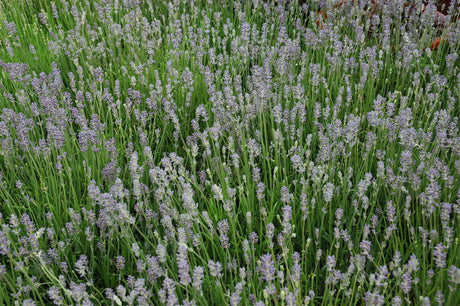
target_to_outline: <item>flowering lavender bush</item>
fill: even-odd
[[[439,28],[433,25],[437,10],[432,1],[424,8],[419,0],[409,9],[402,1],[378,0],[379,10],[370,15],[363,4],[349,2],[334,8],[334,1],[306,1],[301,7],[296,1],[112,0],[65,0],[43,1],[19,0],[0,3],[0,226],[0,304],[111,305],[238,305],[425,304],[460,305],[460,157],[459,105],[460,93],[459,24]],[[440,34],[448,41],[433,52],[428,46]],[[319,9],[328,12],[328,17],[317,23]],[[448,18],[458,13],[452,4]]]

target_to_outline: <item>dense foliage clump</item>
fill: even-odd
[[[297,1],[111,0],[20,0],[0,2],[0,305],[36,305],[161,305],[307,305],[460,304],[460,265],[460,147],[459,114],[460,84],[459,51],[460,25],[454,0],[441,21],[434,1],[414,1],[409,7],[402,1],[374,0],[374,9],[353,0],[336,6],[336,1],[307,1],[301,6]],[[439,47],[431,45],[439,37]]]

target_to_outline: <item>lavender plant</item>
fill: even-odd
[[[361,4],[349,2],[335,7],[333,1],[220,1],[68,0],[38,1],[23,0],[0,2],[0,304],[54,305],[202,305],[211,304],[250,305],[435,304],[455,305],[460,303],[460,143],[459,120],[460,114],[459,23],[442,29],[449,42],[432,51],[429,47],[441,30],[432,25],[437,15],[433,0],[423,9],[422,1],[415,1],[410,10],[401,1],[375,0],[379,8],[369,19]],[[448,18],[457,18],[459,13],[452,0]],[[318,10],[327,10],[328,17],[317,23]]]

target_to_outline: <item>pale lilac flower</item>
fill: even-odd
[[[167,291],[167,301],[165,301],[166,304],[171,305],[177,305],[178,303],[178,299],[175,292],[176,290],[176,286],[175,282],[171,279],[167,277],[166,277],[163,283],[163,289],[166,293]]]
[[[52,286],[47,292],[48,295],[55,305],[61,305],[64,303],[64,299],[61,295],[61,294],[59,290],[56,286]]]
[[[268,223],[266,227],[266,237],[268,240],[268,244],[269,248],[273,248],[274,244],[273,245],[273,240],[275,228],[273,224],[272,223]]]
[[[117,256],[116,259],[116,266],[118,270],[123,270],[125,267],[125,258],[122,256]]]
[[[304,173],[306,169],[305,168],[302,158],[297,154],[294,154],[291,158],[291,160],[293,167],[296,171],[300,173]]]
[[[448,272],[449,278],[449,282],[451,282],[453,284],[460,285],[460,269],[455,266],[456,265],[451,265],[449,268]]]
[[[286,203],[284,204],[290,203],[291,199],[292,201],[293,196],[290,192],[289,194],[289,189],[285,186],[284,185],[281,189],[281,199],[280,197],[281,202]]]
[[[251,244],[254,249],[254,245],[258,243],[258,234],[255,232],[251,232],[249,236],[249,241]]]
[[[260,169],[256,167],[255,166],[252,170],[252,177],[254,182],[258,183],[260,180]]]
[[[368,305],[376,305],[374,306],[380,305],[384,305],[385,300],[383,296],[378,293],[378,291],[375,291],[371,292],[369,291],[364,294],[364,300],[367,306]]]
[[[5,28],[6,28],[8,32],[8,36],[15,36],[17,34],[17,30],[16,26],[14,22],[8,22],[5,20],[3,20],[3,24]]]
[[[226,249],[230,248],[230,246],[229,239],[227,235],[229,230],[228,220],[227,219],[223,219],[225,220],[220,221],[217,226],[219,231],[221,244],[224,249]]]
[[[400,158],[400,162],[401,166],[399,170],[403,173],[407,172],[410,168],[413,163],[412,157],[412,153],[410,151],[406,150],[404,150],[401,154]]]
[[[447,255],[446,253],[447,247],[445,246],[440,243],[434,247],[433,254],[434,260],[436,264],[437,267],[441,269],[445,267],[446,267],[446,259]]]
[[[28,214],[23,214],[21,217],[21,225],[22,223],[25,227],[27,233],[30,234],[34,233],[36,230],[36,228],[34,223]],[[11,220],[10,221],[11,223]]]
[[[240,165],[239,154],[235,153],[234,152],[231,156],[232,161],[233,163],[233,167],[234,165],[235,169],[239,169]]]
[[[156,253],[158,256],[158,258],[161,263],[165,263],[167,258],[167,252],[166,248],[163,244],[159,243],[157,246]]]
[[[240,282],[238,282],[235,286],[235,291],[231,293],[230,300],[230,304],[231,306],[235,306],[239,305],[241,300],[242,300],[241,296],[240,296],[243,291],[244,288],[242,283]]]
[[[302,220],[304,221],[307,219],[308,215],[308,198],[307,196],[303,191],[300,198],[300,206],[302,213],[303,211]]]
[[[223,201],[223,195],[221,187],[215,184],[214,183],[211,187],[213,194],[215,199],[219,201]]]
[[[16,188],[21,189],[23,186],[23,184],[21,180],[17,180],[15,186],[16,184]]]
[[[328,203],[332,201],[334,193],[334,185],[330,182],[328,182],[323,188],[323,194],[325,202]]]
[[[387,212],[388,222],[390,222],[392,224],[396,222],[396,217],[397,219],[396,212],[396,208],[392,205],[392,201],[388,201],[387,205],[386,214]]]
[[[259,200],[259,201],[263,199],[264,197],[265,184],[263,182],[259,182],[257,185],[256,195],[258,200]]]
[[[10,251],[10,250],[9,246],[11,242],[10,240],[3,230],[1,231],[0,232],[0,254],[3,255],[8,255]]]
[[[189,267],[188,261],[185,259],[178,259],[177,265],[178,267],[178,271],[179,275],[180,283],[181,284],[185,286],[191,283],[192,281],[189,271],[190,268]]]
[[[221,278],[222,276],[222,265],[219,261],[215,262],[213,260],[209,260],[208,262],[208,266],[210,275],[217,278]]]
[[[370,274],[374,276],[373,279],[374,282],[377,287],[386,287],[388,284],[388,282],[386,281],[388,277],[388,269],[386,265],[382,266],[377,267],[378,273],[374,274]]]
[[[283,214],[283,220],[282,222],[283,232],[285,235],[289,235],[291,233],[292,229],[291,221],[292,215],[292,207],[288,205],[287,205],[282,208]]]
[[[249,211],[247,211],[245,216],[246,218],[246,223],[249,227],[252,223],[252,213]]]
[[[371,242],[367,240],[362,240],[360,243],[360,249],[362,250],[362,254],[366,256],[369,255],[370,255],[371,249]]]
[[[402,275],[401,280],[400,287],[404,294],[406,294],[410,292],[412,288],[412,277],[409,272],[407,272]]]
[[[246,238],[244,241],[243,239],[242,247],[243,251],[243,255],[247,263],[249,263],[252,257],[250,254],[250,249],[249,242]]]
[[[262,279],[263,279],[268,282],[275,280],[276,268],[271,254],[265,254],[261,256],[259,263],[259,271],[262,275]]]
[[[454,53],[448,54],[445,59],[447,68],[450,69],[454,69],[455,63],[458,58],[458,55],[455,51]]]
[[[202,283],[204,275],[204,268],[200,266],[195,266],[194,270],[193,271],[193,280],[192,285],[195,289],[196,290],[202,294]]]
[[[320,260],[322,256],[322,249],[318,249],[316,253],[316,261],[320,261]]]
[[[417,257],[413,254],[410,257],[409,262],[407,264],[407,270],[410,274],[412,272],[417,272],[419,269],[419,261]]]
[[[102,67],[99,67],[93,70],[93,76],[95,81],[98,82],[102,82],[104,79],[104,73]]]
[[[336,219],[335,224],[336,226],[340,226],[342,218],[344,213],[343,209],[339,208],[338,207],[335,213]]]
[[[436,292],[435,299],[436,303],[439,305],[443,305],[445,300],[444,297],[444,296],[441,290],[439,290]]]
[[[449,203],[442,203],[441,206],[441,212],[440,216],[443,227],[447,227],[448,224],[450,219],[450,215],[452,211],[452,207],[453,205]]]
[[[295,256],[299,254],[295,252],[294,251],[293,257],[292,255],[293,259],[294,262],[291,269],[291,276],[290,280],[295,284],[300,284],[302,272],[302,269],[300,263],[300,259]]]
[[[336,259],[335,256],[331,255],[332,256],[327,256],[326,265],[328,271],[332,271],[335,267],[336,263]]]
[[[79,259],[78,260],[75,264],[75,270],[80,276],[81,277],[85,277],[88,271],[88,259],[86,255],[80,255]]]
[[[401,306],[403,304],[402,300],[400,296],[395,296],[392,300],[392,305],[397,306]]]
[[[25,306],[34,306],[36,305],[35,301],[34,301],[31,299],[27,299],[23,301],[22,305]]]
[[[430,306],[431,304],[429,297],[420,296],[419,298],[420,302],[420,305],[426,306]]]
[[[75,302],[77,303],[81,303],[84,300],[88,298],[88,294],[86,290],[86,284],[83,283],[79,284],[74,283],[76,282],[71,282],[69,286],[70,290],[70,294]]]

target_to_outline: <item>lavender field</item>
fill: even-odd
[[[435,1],[412,1],[410,6],[399,0],[349,1],[339,6],[337,1],[207,0],[0,0],[0,305],[447,305],[460,305],[460,24],[455,0],[441,22]],[[439,47],[431,45],[439,37]]]

